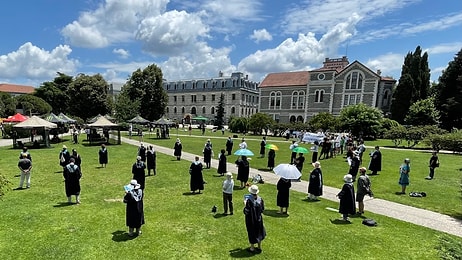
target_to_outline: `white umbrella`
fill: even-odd
[[[273,170],[276,174],[277,175],[286,179],[295,180],[299,179],[301,177],[301,173],[300,172],[296,167],[295,165],[287,164],[278,164]]]

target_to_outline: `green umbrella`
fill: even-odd
[[[301,153],[307,153],[309,152],[307,148],[306,150],[306,148],[297,146],[298,147],[293,148],[292,151],[292,152]]]
[[[191,118],[194,120],[201,120],[205,121],[209,119],[203,116],[198,116],[196,117]]]

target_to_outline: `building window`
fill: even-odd
[[[292,94],[292,98],[291,98],[292,100],[291,105],[291,109],[295,109],[297,108],[298,98],[298,92],[296,91],[295,90]]]
[[[236,94],[232,94],[232,100],[236,100]]]
[[[292,94],[291,110],[292,109],[303,109],[303,107],[305,96],[305,92],[303,91],[294,91]]]
[[[185,97],[186,96],[182,95],[182,102],[185,102]]]
[[[206,96],[204,95],[202,95],[202,101],[206,101]]]
[[[196,95],[191,95],[191,101],[192,103],[196,103],[197,99]]]
[[[206,114],[206,108],[204,107],[202,107],[202,113],[203,115]]]
[[[170,88],[170,84],[167,84],[166,87],[168,91]]]
[[[196,87],[196,82],[192,82],[192,89],[195,89]]]
[[[177,102],[177,96],[173,96],[174,102]]]
[[[346,84],[345,88],[348,89],[362,89],[363,79],[363,75],[356,71],[349,73],[346,79]]]
[[[355,105],[359,103],[360,103],[361,95],[359,94],[346,94],[344,97],[344,102],[343,106]]]
[[[185,83],[182,83],[182,89],[185,89]]]
[[[235,107],[231,107],[231,114],[235,114]]]
[[[176,82],[174,85],[174,89],[176,90],[178,86],[178,84]]]
[[[282,94],[279,90],[278,92],[271,92],[270,95],[270,100],[269,109],[281,109],[281,106]]]
[[[212,101],[215,101],[215,95],[213,93],[211,97]]]
[[[183,115],[184,113],[185,115],[185,108],[183,106],[181,110]]]
[[[191,114],[195,115],[196,113],[196,109],[197,108],[193,107],[191,109]]]
[[[177,109],[178,108],[174,107],[174,114],[177,114]]]
[[[315,93],[315,102],[319,103],[323,102],[324,90],[316,90]]]
[[[389,90],[385,90],[383,97],[382,107],[388,107],[390,105],[391,99],[391,95]]]
[[[215,112],[215,107],[212,107],[211,110],[211,114],[214,114]]]
[[[223,81],[221,83],[223,89],[225,86],[225,82]]]
[[[166,107],[166,112],[168,115],[169,111],[169,107]]]

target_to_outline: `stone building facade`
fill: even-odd
[[[259,111],[269,114],[277,121],[282,123],[295,122],[307,122],[313,116],[321,112],[328,112],[338,116],[340,112],[345,106],[361,103],[380,109],[385,113],[389,112],[391,103],[392,90],[396,80],[380,76],[380,71],[374,72],[356,60],[350,64],[346,56],[338,59],[326,59],[322,68],[310,71],[271,73],[263,80],[259,87],[260,98]]]
[[[235,72],[228,76],[224,76],[221,71],[217,77],[204,79],[195,79],[172,81],[164,81],[163,86],[169,97],[165,113],[166,117],[180,122],[189,123],[193,122],[192,118],[198,116],[202,116],[209,119],[209,123],[213,123],[222,93],[224,95],[225,123],[227,123],[230,117],[248,117],[258,112],[259,96],[258,88],[259,82],[255,82],[248,79],[248,76],[240,72]]]

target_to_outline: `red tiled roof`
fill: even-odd
[[[396,79],[389,77],[381,77],[381,80],[384,81],[398,81]]]
[[[20,85],[10,84],[0,84],[0,91],[3,92],[10,93],[14,93],[29,94],[34,92],[35,90],[35,88],[31,86]]]
[[[272,73],[268,74],[262,82],[261,81],[260,87],[268,87],[301,86],[305,86],[308,84],[309,78],[309,72],[307,71],[300,71],[296,72],[288,72]]]

